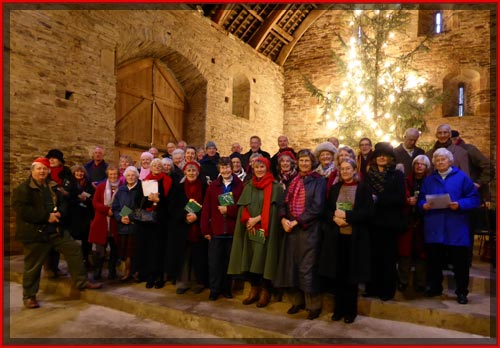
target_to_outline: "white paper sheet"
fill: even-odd
[[[145,196],[149,196],[150,193],[158,193],[158,182],[155,180],[144,180],[146,181],[142,181],[142,187],[144,195]]]
[[[450,196],[447,192],[446,194],[442,194],[426,195],[426,202],[430,204],[432,209],[442,209],[449,208],[449,206],[451,202]]]

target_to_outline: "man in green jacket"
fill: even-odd
[[[52,248],[63,255],[67,261],[69,270],[74,280],[75,286],[81,290],[102,288],[102,283],[90,283],[87,278],[86,270],[83,263],[83,259],[79,245],[71,238],[68,231],[62,228],[61,222],[65,217],[67,209],[58,195],[60,191],[54,190],[58,183],[48,180],[50,161],[46,158],[36,158],[32,164],[30,177],[16,188],[13,195],[13,207],[16,212],[16,239],[23,243],[24,262],[23,281],[23,302],[26,308],[39,308],[36,297],[39,287],[42,266]]]

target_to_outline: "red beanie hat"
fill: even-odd
[[[296,161],[296,159],[293,153],[292,152],[287,150],[288,151],[284,151],[280,153],[279,152],[278,159],[278,160],[283,156],[287,156],[291,158],[294,161]]]
[[[199,163],[194,161],[190,161],[188,162],[183,166],[182,171],[184,172],[186,169],[188,165],[193,165],[197,167],[198,172],[200,172],[200,168],[201,170]]]
[[[36,163],[40,163],[47,167],[48,168],[50,168],[50,162],[48,158],[43,157],[39,157],[34,160],[32,164],[33,166]]]
[[[267,158],[263,157],[258,157],[257,159],[256,157],[253,163],[254,165],[255,163],[260,161],[261,162],[266,166],[268,172],[269,170],[270,172],[270,162]]]

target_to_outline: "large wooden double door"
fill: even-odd
[[[153,145],[162,151],[166,151],[166,144],[171,141],[176,143],[182,139],[184,106],[185,99],[183,91],[171,73],[164,67],[160,61],[150,58],[140,60],[130,63],[118,69],[117,76],[117,89],[115,143],[117,155],[130,154],[134,160],[138,160],[141,153]]]

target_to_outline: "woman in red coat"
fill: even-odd
[[[110,252],[108,268],[109,270],[108,279],[116,279],[116,265],[118,257],[116,244],[118,236],[117,233],[117,222],[113,217],[111,206],[115,194],[118,190],[119,184],[119,170],[117,166],[113,165],[109,165],[106,171],[108,179],[97,186],[93,200],[93,204],[95,215],[91,224],[88,241],[96,245],[96,252],[98,256],[97,266],[94,275],[94,279],[100,279],[103,265],[105,258],[107,244],[110,248]]]

